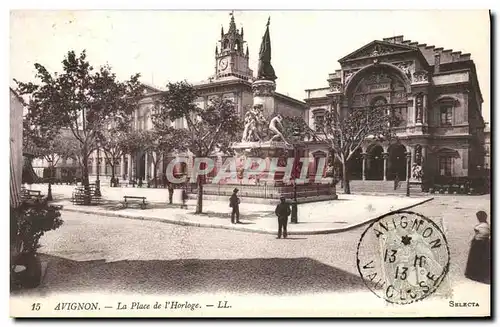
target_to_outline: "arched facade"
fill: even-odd
[[[363,142],[347,165],[352,179],[377,180],[391,180],[397,176],[401,181],[413,176],[412,171],[415,166],[420,166],[423,176],[431,180],[439,176],[464,177],[477,177],[484,166],[484,121],[481,114],[482,99],[473,62],[470,55],[444,51],[439,47],[422,45],[399,36],[373,41],[338,60],[342,68],[328,75],[328,86],[306,90],[306,101],[310,109],[310,127],[314,127],[311,117],[315,109],[324,108],[344,112],[354,108],[359,108],[369,110],[375,107],[386,107],[389,114],[396,118],[392,125],[395,135],[394,139],[376,142],[370,136]]]

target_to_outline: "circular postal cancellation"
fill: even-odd
[[[365,284],[374,294],[390,303],[397,304],[408,304],[424,299],[436,291],[448,272],[450,255],[449,249],[445,235],[433,221],[420,214],[407,211],[400,211],[387,214],[372,222],[363,233],[357,246],[357,268]]]

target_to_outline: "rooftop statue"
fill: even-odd
[[[259,54],[259,58],[257,79],[261,80],[265,80],[276,81],[277,77],[273,68],[271,64],[271,44],[269,31],[270,19],[269,17],[266,27],[266,30],[264,35],[262,41]]]

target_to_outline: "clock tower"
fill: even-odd
[[[248,46],[246,46],[246,51],[244,51],[244,47],[245,43],[244,38],[243,27],[239,31],[236,27],[233,13],[231,13],[231,18],[228,32],[224,34],[224,27],[221,28],[221,38],[216,47],[215,54],[215,70],[216,68],[215,77],[216,80],[226,77],[233,76],[247,81],[253,77],[253,72],[249,67],[249,55]]]

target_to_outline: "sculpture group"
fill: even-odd
[[[252,107],[245,115],[244,123],[245,123],[243,134],[241,142],[251,142],[280,141],[288,143],[282,132],[284,128],[282,123],[283,117],[279,114],[272,118],[268,124],[263,112],[263,105],[257,104]]]

